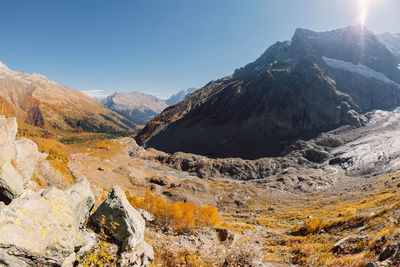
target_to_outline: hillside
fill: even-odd
[[[81,131],[88,132],[107,133],[130,132],[135,129],[135,125],[121,116],[103,106],[97,101],[76,90],[61,85],[39,74],[30,74],[19,71],[10,70],[4,63],[0,63],[0,114],[4,114],[10,117],[15,116],[21,121],[34,126],[51,131],[74,132]]]
[[[296,31],[291,41],[275,43],[257,60],[238,70],[232,75],[210,83],[181,102],[168,108],[146,125],[136,138],[137,143],[171,153],[180,151],[215,157],[239,157],[252,159],[268,156],[279,156],[288,145],[299,139],[309,140],[322,132],[334,129],[342,125],[362,126],[369,120],[363,114],[374,109],[383,109],[398,106],[400,102],[400,72],[398,68],[399,60],[372,32],[362,26],[354,26],[328,32],[319,33],[302,29]]]

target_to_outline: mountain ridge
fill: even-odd
[[[10,116],[15,116],[27,123],[37,127],[53,131],[63,131],[72,132],[77,131],[109,133],[126,132],[132,132],[136,127],[135,125],[116,113],[104,107],[97,101],[84,94],[79,91],[59,84],[40,74],[30,74],[20,71],[15,71],[8,68],[5,63],[1,63],[0,68],[0,93],[1,113]]]
[[[364,125],[368,119],[362,114],[374,108],[389,108],[400,104],[400,91],[397,85],[400,80],[400,72],[397,68],[396,58],[376,36],[366,28],[359,26],[353,26],[337,30],[319,33],[298,28],[290,42],[277,42],[255,61],[235,71],[233,75],[210,83],[176,105],[168,108],[149,123],[135,138],[139,144],[171,153],[179,151],[214,157],[242,157],[252,159],[267,156],[275,156],[280,154],[285,146],[298,139],[306,139],[314,137],[320,133],[347,124],[358,127]],[[327,63],[332,63],[329,59],[339,60],[346,63],[332,67]],[[394,83],[390,84],[375,78],[381,74]],[[356,66],[365,66],[363,73]],[[352,67],[351,72],[342,66]],[[368,77],[366,73],[375,73]]]

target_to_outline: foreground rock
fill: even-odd
[[[15,138],[17,131],[17,124],[16,119],[8,119],[4,117],[0,116],[0,180],[0,201],[1,201],[7,204],[11,202],[11,200],[17,197],[22,193],[23,187],[23,179],[11,164],[11,160],[15,153]]]
[[[147,244],[144,240],[144,236],[145,222],[140,213],[133,208],[127,199],[124,193],[120,187],[116,186],[111,189],[106,199],[91,217],[91,222],[98,230],[102,228],[111,229],[110,234],[119,246],[122,247],[121,262],[121,266],[137,266],[146,265],[153,261],[154,257],[152,247]]]
[[[73,213],[74,214],[76,231],[84,228],[84,225],[87,221],[90,210],[92,209],[95,202],[95,198],[91,190],[89,182],[85,179],[82,179],[80,182],[76,183],[66,190],[65,192],[70,202]]]
[[[0,116],[0,145],[1,149],[0,158],[0,163],[11,161],[14,152],[13,149],[15,145],[15,137],[17,133],[17,123],[15,118],[11,119],[8,119],[3,116]]]
[[[36,144],[31,140],[24,138],[17,138],[15,143],[15,166],[16,170],[20,173],[24,181],[25,182],[29,181],[37,168],[39,159],[40,157],[40,153]]]
[[[65,192],[53,187],[39,192],[28,191],[24,192],[19,198],[13,200],[8,206],[1,210],[0,215],[0,262],[13,267],[16,262],[23,262],[29,265],[61,265],[67,257],[74,253],[79,240],[82,234],[81,227],[94,203],[94,197],[90,190],[89,184],[86,180],[82,180],[74,185]]]

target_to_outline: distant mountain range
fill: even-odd
[[[173,105],[181,101],[193,92],[197,88],[190,88],[188,89],[182,90],[172,96],[166,100],[161,99],[154,96],[138,92],[124,93],[115,93],[112,95],[101,100],[102,103],[108,108],[118,113],[126,118],[131,121],[139,125],[144,125],[156,116],[162,111],[170,105]]]
[[[0,63],[0,114],[4,114],[8,116],[16,117],[21,121],[39,128],[56,131],[67,131],[72,132],[79,131],[109,133],[126,132],[132,132],[136,127],[136,125],[122,116],[106,108],[97,101],[79,91],[66,87],[48,79],[44,76],[39,74],[30,74],[23,72],[10,70],[4,63]]]
[[[327,32],[316,32],[298,28],[290,41],[276,43],[270,47],[255,61],[235,71],[233,75],[211,82],[174,106],[169,107],[147,124],[145,128],[135,137],[139,144],[169,152],[182,151],[214,157],[231,157],[254,158],[281,155],[286,147],[299,139],[309,139],[323,132],[344,125],[359,127],[365,124],[369,119],[364,115],[368,111],[400,106],[400,43],[398,34],[390,34],[376,35],[363,26],[354,26]]]
[[[102,100],[102,103],[108,108],[115,111],[126,118],[135,123],[141,125],[145,124],[157,115],[168,106],[165,101],[158,98],[154,96],[142,93],[136,92],[132,92],[130,93],[116,93]]]
[[[183,100],[193,92],[197,89],[195,88],[190,88],[182,90],[177,93],[172,95],[171,97],[166,100],[165,99],[165,103],[169,106],[169,105],[173,105]]]

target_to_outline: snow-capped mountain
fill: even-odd
[[[187,97],[193,92],[197,89],[195,88],[190,88],[179,91],[178,93],[174,94],[169,98],[165,101],[167,105],[173,105],[183,100]]]
[[[138,143],[168,152],[180,151],[216,157],[231,157],[254,158],[281,155],[289,145],[299,139],[309,139],[323,132],[344,125],[359,127],[367,123],[368,119],[364,114],[374,109],[381,109],[400,106],[400,75],[399,62],[395,54],[373,33],[363,26],[354,26],[327,32],[316,32],[304,29],[297,29],[291,41],[277,42],[255,61],[235,71],[233,75],[211,82],[179,103],[170,107],[151,121],[146,126],[136,137]]]

